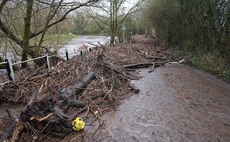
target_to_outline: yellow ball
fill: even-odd
[[[79,117],[78,117],[72,121],[72,127],[75,131],[79,131],[84,129],[85,125],[85,122]]]

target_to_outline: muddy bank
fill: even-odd
[[[230,141],[230,89],[229,84],[225,84],[206,74],[184,65],[167,65],[164,67],[158,68],[152,73],[148,73],[148,70],[141,70],[140,73],[143,77],[141,80],[133,81],[134,84],[139,87],[141,91],[139,95],[135,95],[126,100],[119,106],[118,110],[107,115],[103,118],[106,124],[102,133],[92,139],[99,141],[126,141],[130,142],[143,141],[150,142],[154,141],[159,142],[169,141],[176,142],[182,141],[191,142],[199,142],[204,141],[211,142],[215,142],[219,141],[226,142]]]

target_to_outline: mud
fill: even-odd
[[[106,124],[104,130],[98,135],[93,137],[93,141],[131,142],[167,142],[230,142],[230,85],[222,82],[211,76],[184,65],[166,65],[165,67],[157,68],[152,73],[148,73],[148,69],[141,70],[140,73],[143,77],[142,79],[133,82],[141,91],[139,95],[135,95],[124,101],[117,110],[106,115],[103,118]]]

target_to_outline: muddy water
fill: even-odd
[[[152,73],[148,73],[148,69],[142,70],[139,73],[144,77],[140,80],[132,82],[142,90],[139,95],[133,96],[123,102],[115,113],[114,111],[103,118],[106,124],[105,128],[97,138],[97,141],[136,142],[140,141],[141,142],[193,142],[230,142],[230,88],[229,84],[225,84],[211,76],[184,65],[166,65],[165,67],[157,68]]]
[[[108,43],[110,38],[107,36],[92,36],[86,35],[88,36],[81,35],[79,38],[73,39],[69,41],[66,45],[58,50],[58,54],[62,57],[65,57],[66,50],[68,50],[69,56],[71,58],[77,54],[75,53],[79,53],[80,49],[78,48],[84,45],[86,45],[91,48],[92,48],[100,44],[104,44]]]

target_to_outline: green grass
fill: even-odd
[[[49,46],[50,45],[63,45],[65,44],[72,39],[80,38],[79,37],[78,35],[70,34],[55,34],[53,35],[45,35],[44,41],[43,45]]]
[[[44,38],[44,43],[45,45],[54,44],[62,44],[67,42],[72,39],[79,38],[79,36],[74,34],[46,34]],[[39,37],[32,38],[30,41],[30,45],[35,45],[33,44],[38,43],[41,37],[42,36],[37,36]],[[0,37],[0,44],[5,44],[6,40],[6,37],[2,37],[1,39]]]
[[[53,42],[58,41],[56,40],[61,41],[66,41],[70,39],[78,38],[79,36],[78,35],[70,34],[56,34],[52,35],[46,35],[44,40],[46,41]]]
[[[78,37],[80,36],[73,34],[46,34],[44,38],[44,40],[42,44],[42,46],[43,46],[50,49],[52,48],[56,50],[57,49],[64,46],[66,43],[72,39],[80,38]],[[32,38],[30,41],[30,46],[38,45],[40,40],[41,36],[37,36],[39,37]],[[7,49],[9,53],[12,49],[13,50],[11,46],[13,45],[20,53],[21,49],[18,45],[17,47],[13,41],[11,45],[8,41],[7,44]],[[6,44],[6,39],[7,38],[3,37],[1,38],[0,39],[0,44],[3,48]]]
[[[189,65],[197,69],[202,70],[206,72],[208,72],[222,79],[227,82],[230,82],[230,66],[229,61],[228,61],[222,57],[218,51],[214,52],[206,52],[194,51],[196,50],[190,51],[182,50],[178,48],[172,48],[171,51],[178,54],[184,55],[186,58],[185,64]]]

